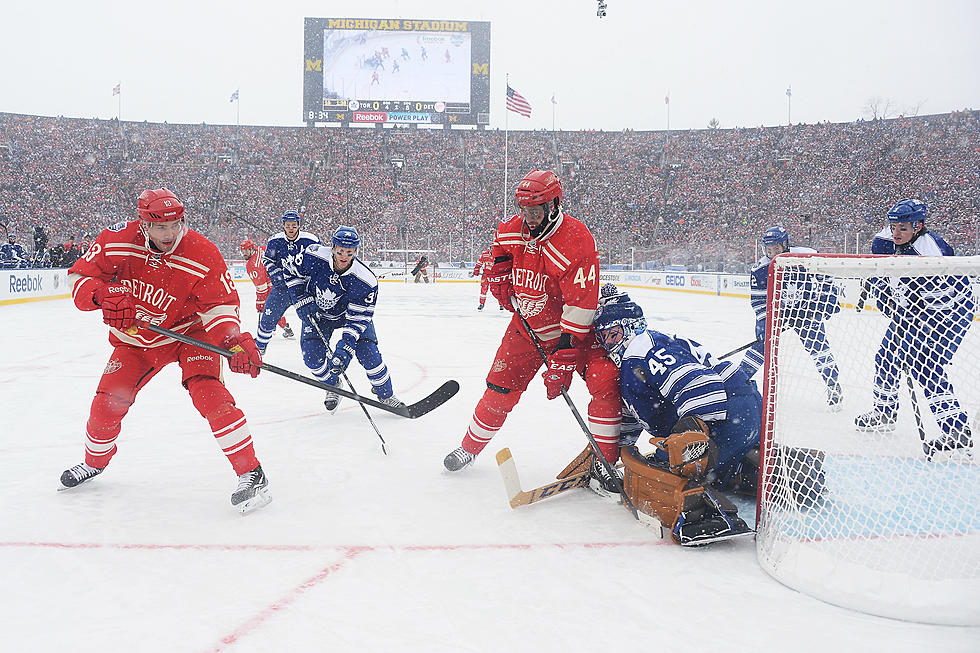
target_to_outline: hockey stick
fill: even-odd
[[[590,430],[565,389],[560,387],[561,395],[562,395],[574,416],[590,443],[596,456],[610,476],[614,480],[622,501],[638,521],[639,519],[637,510],[626,494],[621,480],[601,451]],[[510,300],[516,315],[519,319],[528,336],[547,366],[547,356],[525,318],[521,313],[515,296],[511,296]]]
[[[444,403],[459,391],[459,383],[454,380],[448,381],[420,401],[404,407],[394,408],[375,400],[341,388],[328,385],[319,381],[264,362],[260,369],[318,388],[335,392],[341,396],[360,401],[390,413],[413,419],[423,416]],[[233,353],[225,349],[183,334],[150,324],[141,323],[141,327],[158,334],[170,337],[180,342],[198,347],[229,359],[233,357]]]
[[[587,486],[590,478],[589,471],[576,474],[528,491],[522,491],[518,473],[509,448],[504,448],[497,452],[496,458],[503,481],[510,505],[512,508],[537,502],[567,491],[573,489]]]
[[[360,407],[381,441],[381,447],[384,454],[387,455],[385,442],[375,422],[368,412],[364,403],[358,400]],[[328,339],[326,338],[315,319],[311,318],[310,323],[318,334],[325,347],[327,357],[331,359],[332,355]],[[341,375],[344,381],[353,392],[354,387],[347,376],[345,371],[341,371]]]
[[[926,435],[924,425],[922,420],[914,386],[909,369],[908,365],[905,365],[903,369],[909,391],[913,408],[913,412],[918,432],[927,460],[931,460],[931,455],[927,447],[926,440]]]
[[[757,341],[755,340],[731,351],[719,357],[720,360],[724,360],[753,346]]]

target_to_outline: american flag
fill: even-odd
[[[515,112],[526,117],[531,117],[531,107],[527,100],[519,93],[513,89],[508,84],[507,89],[506,109]]]
[[[236,89],[236,91],[232,93],[229,102],[234,102],[239,99],[239,89]]]
[[[121,83],[116,83],[118,84],[113,87],[113,96],[120,95],[121,91]]]

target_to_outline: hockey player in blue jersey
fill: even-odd
[[[894,429],[898,411],[900,379],[903,369],[919,384],[942,433],[940,438],[922,442],[925,457],[931,461],[940,452],[964,453],[971,457],[973,442],[967,416],[957,399],[945,369],[950,363],[973,321],[976,307],[968,276],[911,277],[873,278],[870,290],[880,309],[890,321],[875,358],[874,403],[873,411],[857,416],[854,426],[863,431],[890,431]],[[888,225],[873,238],[871,254],[918,256],[954,256],[953,248],[939,236],[926,230],[927,206],[918,199],[902,199],[887,213]]]
[[[784,313],[813,361],[827,388],[827,402],[830,409],[835,412],[840,410],[842,399],[841,387],[838,381],[839,369],[827,340],[824,320],[840,311],[837,288],[828,280],[819,276],[801,274],[789,276],[781,291]],[[747,377],[752,378],[763,364],[766,333],[768,280],[770,266],[773,258],[781,253],[817,253],[814,248],[790,246],[788,233],[782,225],[768,228],[762,238],[765,256],[750,271],[750,301],[756,316],[755,331],[757,340],[745,354],[740,366]]]
[[[733,362],[715,360],[698,342],[649,329],[641,308],[611,284],[605,285],[595,319],[596,337],[620,368],[621,393],[625,409],[620,442],[625,469],[624,487],[639,510],[652,509],[663,525],[670,529],[675,540],[682,544],[700,544],[733,537],[750,532],[732,503],[717,490],[734,490],[741,463],[754,449],[756,457],[761,433],[761,397],[755,385]],[[651,455],[641,455],[635,445],[642,430],[648,431],[655,448]]]
[[[301,216],[295,211],[286,211],[282,217],[283,231],[273,235],[268,241],[262,261],[268,272],[272,287],[259,320],[255,340],[260,352],[264,353],[280,319],[292,302],[291,289],[294,293],[305,281],[297,271],[296,264],[297,258],[308,245],[321,243],[315,234],[300,230]]]
[[[405,406],[394,395],[389,373],[379,350],[373,319],[378,292],[378,282],[375,274],[355,256],[361,240],[353,227],[342,226],[333,234],[332,247],[312,245],[296,259],[296,271],[306,282],[292,286],[296,311],[303,321],[301,344],[305,363],[316,378],[330,385],[336,385],[354,355],[365,370],[379,401],[393,407]],[[324,403],[326,409],[332,414],[337,408],[340,396],[328,390]],[[328,344],[335,330],[341,335],[333,351],[329,351]]]

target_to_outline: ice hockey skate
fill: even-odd
[[[70,489],[90,480],[102,472],[104,468],[94,468],[83,462],[64,471],[60,478],[61,487],[58,488],[59,491]]]
[[[339,405],[340,397],[338,394],[332,391],[328,390],[325,395],[324,404],[325,409],[331,414],[335,413]]]
[[[448,471],[455,472],[460,470],[474,463],[476,456],[468,452],[461,447],[457,447],[444,458],[444,466]]]
[[[890,432],[895,430],[895,424],[897,420],[897,414],[893,412],[886,412],[875,409],[867,413],[862,414],[855,418],[855,426],[858,431],[869,432]]]
[[[393,395],[387,398],[379,398],[379,402],[380,402],[390,407],[395,409],[399,409],[406,408],[406,404]]]
[[[242,514],[246,514],[271,502],[271,496],[268,490],[268,480],[259,464],[254,470],[239,475],[237,489],[231,496],[231,504]]]
[[[482,311],[484,309],[485,305],[484,303],[480,303],[477,310],[481,310]]]
[[[950,434],[946,434],[935,440],[923,441],[922,446],[927,460],[931,462],[960,462],[969,463],[974,461],[972,435],[967,427],[963,431]]]
[[[594,458],[589,470],[590,473],[589,488],[598,495],[603,497],[619,499],[620,494],[619,489],[622,485],[622,479],[614,468],[616,476],[615,480],[609,473],[598,458]]]
[[[287,323],[283,328],[283,337],[286,339],[294,339],[295,335],[293,331]]]

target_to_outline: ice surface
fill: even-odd
[[[68,300],[0,307],[0,329],[6,345],[0,368],[2,400],[0,546],[3,574],[1,650],[14,651],[596,651],[645,649],[671,651],[980,651],[980,629],[920,625],[874,617],[832,606],[782,586],[759,569],[751,539],[689,550],[661,541],[626,512],[583,489],[516,511],[508,506],[492,454],[506,445],[513,452],[525,489],[548,482],[586,443],[563,401],[548,402],[537,379],[476,465],[454,476],[442,471],[442,457],[460,443],[509,314],[477,309],[478,286],[463,284],[382,284],[376,325],[398,397],[411,404],[451,377],[462,384],[457,398],[417,421],[371,411],[389,446],[387,458],[357,405],[345,399],[335,416],[324,414],[321,391],[272,375],[229,375],[228,384],[248,418],[275,501],[263,510],[242,518],[229,504],[236,478],[179,383],[179,367],[169,366],[143,390],[124,422],[117,455],[103,476],[71,492],[55,492],[61,471],[82,460],[84,424],[92,394],[110,350],[99,314],[78,312]],[[629,289],[646,310],[652,327],[694,338],[719,355],[753,339],[753,316],[747,300]],[[305,374],[298,344],[275,335],[266,355],[270,362]],[[251,285],[240,286],[246,325],[255,332]],[[355,361],[348,375],[363,394],[370,387]],[[580,378],[571,392],[583,414],[587,401]]]

